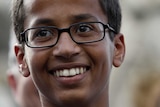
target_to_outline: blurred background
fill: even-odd
[[[0,107],[15,107],[12,105],[14,105],[11,94],[9,88],[7,84],[6,76],[6,72],[8,65],[7,58],[8,60],[8,45],[10,29],[10,22],[11,24],[10,17],[10,12],[9,14],[10,8],[10,4],[11,0],[0,0]]]
[[[160,107],[160,49],[160,0],[120,0],[122,11],[123,18],[122,19],[122,27],[121,32],[124,34],[126,43],[126,55],[125,60],[123,64],[120,68],[114,68],[111,74],[110,83],[110,103],[111,107]],[[0,0],[0,67],[1,71],[0,80],[0,107],[14,107],[14,103],[13,98],[9,89],[6,78],[6,73],[8,65],[8,55],[8,45],[10,29],[11,22],[10,19],[10,4],[11,0]]]

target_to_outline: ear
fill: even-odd
[[[26,64],[26,60],[24,50],[22,46],[23,45],[16,44],[14,48],[17,60],[17,61],[19,65],[19,70],[21,74],[25,77],[28,77],[30,74],[27,63]]]
[[[113,64],[115,67],[119,67],[122,63],[124,59],[125,53],[125,45],[124,38],[123,34],[117,34],[115,37],[113,43],[114,41],[114,53],[113,60]]]

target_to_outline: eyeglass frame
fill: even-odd
[[[47,48],[55,46],[58,42],[60,37],[61,33],[66,32],[67,32],[73,41],[78,44],[85,44],[97,42],[103,40],[105,36],[105,31],[106,33],[105,29],[107,29],[111,31],[116,34],[117,34],[117,33],[114,28],[113,28],[108,24],[110,23],[105,24],[101,22],[82,22],[78,23],[75,23],[71,25],[67,28],[58,28],[55,26],[47,26],[35,27],[29,28],[20,33],[20,35],[19,39],[20,43],[26,42],[25,43],[26,45],[31,48],[45,48],[49,47]],[[104,34],[102,38],[98,40],[91,41],[85,42],[78,42],[75,40],[74,39],[71,34],[70,30],[72,27],[72,26],[80,24],[87,24],[90,23],[97,23],[102,24],[103,28],[103,32]],[[32,29],[36,29],[39,28],[53,28],[57,30],[58,32],[58,36],[57,40],[54,44],[47,46],[38,47],[34,46],[30,46],[26,40],[26,36],[25,33],[30,30]]]

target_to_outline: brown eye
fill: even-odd
[[[78,29],[77,27],[77,32],[80,33],[89,32],[93,30],[93,29],[90,25],[86,24],[81,24],[83,25],[79,25]]]
[[[39,31],[36,35],[36,37],[47,37],[52,35],[52,33],[50,31],[46,30],[43,30]]]

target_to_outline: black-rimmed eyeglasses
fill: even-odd
[[[79,23],[73,24],[69,27],[68,28],[60,29],[54,26],[52,26],[36,27],[27,29],[23,32],[21,33],[22,41],[23,42],[25,42],[28,47],[34,48],[38,48],[51,47],[57,44],[58,41],[62,32],[68,32],[71,38],[75,43],[79,44],[83,44],[97,42],[103,40],[103,39],[105,36],[106,29],[107,29],[115,33],[116,33],[114,29],[108,24],[106,24],[106,25],[100,22],[82,22],[84,23]]]

